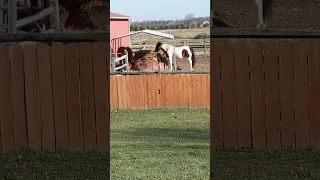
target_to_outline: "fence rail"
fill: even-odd
[[[128,72],[129,68],[128,55],[128,53],[125,49],[124,54],[124,55],[121,54],[123,56],[116,58],[112,57],[111,60],[111,72],[113,73],[118,71],[118,73],[120,69],[121,70],[125,72]],[[112,56],[115,54],[119,54],[121,53],[111,53],[111,57]],[[117,64],[120,64],[120,66],[116,67]]]
[[[165,108],[209,108],[210,104],[210,78],[209,74],[175,74],[173,75],[147,75],[125,76],[111,76],[110,81],[110,107],[113,109],[142,109]]]
[[[16,149],[24,148],[36,150],[47,150],[52,151],[61,149],[74,150],[90,150],[109,151],[109,103],[109,88],[107,88],[108,77],[107,72],[109,52],[109,47],[102,43],[85,43],[53,44],[50,46],[42,43],[37,45],[28,45],[23,47],[18,45],[4,46],[0,46],[0,141],[0,149],[2,152]]]
[[[180,46],[187,45],[194,49],[197,52],[204,52],[205,54],[210,52],[210,39],[208,38],[204,39],[175,39],[176,46]],[[158,41],[154,40],[144,40],[140,41],[132,41],[131,44],[131,48],[135,51],[136,51],[143,48],[143,46],[146,46],[146,48],[153,49],[154,49]],[[169,44],[173,44],[172,40],[160,40],[163,42]]]
[[[301,38],[301,39],[312,38],[320,38],[320,31],[318,30],[308,30],[286,29],[272,29],[240,28],[212,28],[210,31],[210,38],[253,38],[260,39],[279,38],[283,39],[292,38],[296,39]]]
[[[320,70],[319,62],[320,52],[320,40],[297,40],[293,41],[269,39],[263,42],[253,40],[248,43],[242,41],[236,42],[212,42],[211,49],[212,62],[211,67],[211,83],[212,87],[211,94],[211,148],[215,149],[224,148],[239,148],[270,149],[305,148],[320,148],[320,85],[320,80],[319,76]]]

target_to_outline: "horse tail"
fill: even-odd
[[[194,67],[196,62],[196,59],[195,54],[193,48],[189,47],[190,50],[192,55],[191,59],[192,61],[192,67]]]
[[[159,41],[156,45],[155,50],[153,51],[158,52],[159,51],[162,45],[163,44]]]
[[[263,0],[263,6],[262,4],[263,8],[262,6],[263,11],[262,9],[263,13],[263,18],[265,22],[268,17],[269,19],[272,13],[272,5],[274,0]]]

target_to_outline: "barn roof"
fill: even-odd
[[[110,12],[110,19],[129,19],[132,17],[124,15],[112,12]]]

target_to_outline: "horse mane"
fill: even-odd
[[[155,50],[153,51],[158,52],[159,51],[161,46],[162,46],[163,43],[159,41],[156,45]]]

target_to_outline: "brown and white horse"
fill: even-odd
[[[188,58],[190,65],[190,69],[192,72],[194,65],[195,67],[195,60],[196,62],[195,55],[193,49],[188,46],[185,46],[175,47],[169,44],[161,43],[163,42],[158,42],[156,45],[155,52],[157,52],[161,49],[166,52],[169,59],[169,68],[171,72],[172,70],[172,60],[173,56],[175,56],[179,58],[184,58],[184,57]]]

